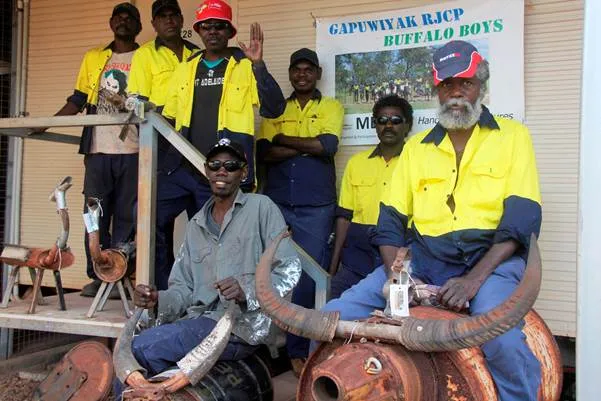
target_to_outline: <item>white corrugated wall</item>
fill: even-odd
[[[580,70],[582,45],[583,0],[526,0],[525,19],[525,50],[526,122],[531,130],[537,154],[543,194],[543,229],[540,242],[544,265],[543,286],[536,307],[557,335],[575,336],[576,320],[577,190],[578,186]],[[57,111],[72,90],[81,59],[86,49],[111,40],[108,21],[112,7],[117,1],[31,0],[31,34],[28,95],[27,107],[32,115],[50,115]],[[25,140],[22,203],[22,220],[21,237],[24,244],[47,247],[53,243],[58,232],[58,220],[46,196],[61,176],[72,174],[75,184],[68,196],[72,219],[72,232],[70,243],[77,259],[76,265],[63,272],[65,286],[76,288],[87,282],[84,271],[83,226],[81,222],[83,165],[75,146]],[[286,76],[290,52],[302,47],[315,47],[315,31],[313,17],[337,16],[420,6],[438,2],[421,0],[374,1],[362,0],[310,0],[302,2],[287,0],[238,0],[235,12],[238,22],[239,38],[248,39],[248,26],[255,21],[260,22],[265,32],[265,58],[269,68],[287,94],[291,89]],[[148,15],[150,0],[138,0],[145,28],[139,39],[146,40],[153,36]],[[341,147],[337,159],[339,177],[349,157],[366,147]],[[180,0],[183,9],[190,9],[195,0]],[[189,23],[193,16],[184,15]]]

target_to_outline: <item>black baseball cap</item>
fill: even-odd
[[[181,15],[182,14],[181,9],[177,1],[178,0],[155,0],[152,5],[152,18],[154,19],[158,13],[162,10],[166,8],[169,8],[175,11],[179,14]]]
[[[471,78],[476,74],[477,67],[483,58],[476,48],[468,42],[458,40],[449,42],[434,52],[433,57],[433,71],[434,85],[436,86],[445,79],[452,77]]]
[[[118,4],[113,8],[113,12],[112,13],[111,18],[118,14],[122,12],[126,12],[127,13],[132,17],[139,23],[141,23],[141,20],[139,11],[136,6],[128,2],[124,2],[119,4]]]
[[[222,138],[210,149],[206,156],[207,161],[212,157],[221,152],[227,152],[238,158],[241,162],[242,161],[247,164],[247,160],[243,146],[239,143],[231,140],[228,138]]]
[[[292,53],[290,59],[290,63],[289,68],[293,67],[297,63],[300,61],[307,61],[311,63],[317,67],[319,67],[319,60],[316,52],[310,49],[306,48],[302,48]]]

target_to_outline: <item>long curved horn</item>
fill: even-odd
[[[404,319],[400,327],[377,325],[366,323],[340,322],[337,328],[337,336],[347,337],[353,329],[356,336],[362,336],[379,338],[383,340],[401,344],[410,350],[432,352],[449,351],[478,346],[508,331],[519,323],[532,307],[539,293],[542,275],[540,254],[536,238],[533,234],[531,238],[527,265],[522,280],[511,296],[503,303],[490,311],[484,314],[451,320],[439,320],[408,318]]]
[[[347,338],[351,333],[358,337],[364,337],[402,345],[410,350],[431,352],[448,351],[478,346],[508,331],[520,322],[533,305],[538,295],[542,275],[540,254],[535,236],[532,234],[526,270],[519,285],[511,296],[502,304],[485,314],[452,320],[428,320],[409,317],[402,320],[402,326],[396,326],[359,322],[338,321],[338,316],[335,317],[336,323],[335,337]],[[317,341],[332,341],[326,336],[322,337],[315,335],[309,330],[304,329],[303,317],[298,318],[292,314],[297,313],[301,316],[309,316],[316,321],[328,321],[331,315],[302,308],[280,298],[275,301],[276,305],[264,305],[259,293],[259,267],[257,273],[257,296],[265,312],[274,317],[274,321],[278,326],[295,334],[299,333]],[[265,263],[269,266],[273,253]],[[271,294],[271,299],[277,296]],[[278,315],[271,315],[274,311]]]
[[[113,359],[117,377],[123,382],[136,389],[142,388],[148,391],[156,390],[166,393],[173,393],[190,384],[194,385],[199,382],[214,365],[222,354],[229,341],[234,322],[241,310],[235,302],[230,302],[224,315],[205,339],[180,360],[176,363],[181,370],[165,381],[159,382],[150,382],[143,377],[141,372],[145,371],[136,360],[131,351],[132,340],[135,327],[143,309],[137,309],[135,314],[127,322],[117,342]]]
[[[255,275],[256,289],[256,295],[263,311],[271,317],[278,326],[284,330],[300,336],[322,341],[331,341],[334,337],[339,316],[338,312],[323,313],[315,310],[311,310],[292,304],[281,297],[273,291],[271,279],[271,268],[276,250],[281,240],[289,234],[285,231],[276,237],[263,254],[257,267]]]
[[[57,185],[54,190],[50,195],[49,200],[56,203],[58,213],[61,219],[62,229],[56,244],[59,249],[63,250],[66,248],[69,235],[70,224],[66,200],[66,192],[72,185],[72,179],[70,176],[66,176]]]
[[[137,361],[132,352],[132,344],[134,333],[137,323],[142,315],[143,309],[137,307],[135,312],[126,322],[116,343],[113,355],[113,362],[117,378],[123,383],[136,387],[142,384],[148,384],[140,372],[145,372],[145,370]]]
[[[222,354],[228,344],[233,327],[235,319],[240,313],[240,308],[235,302],[230,301],[225,314],[220,319],[209,335],[183,358],[177,362],[177,365],[185,375],[190,383],[194,385],[200,381],[204,376],[214,365]]]

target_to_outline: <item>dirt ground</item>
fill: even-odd
[[[33,400],[33,392],[51,369],[50,368],[45,372],[41,372],[33,373],[24,371],[15,373],[13,372],[0,374],[0,401],[29,401]],[[106,401],[113,401],[114,399],[111,394]]]
[[[4,374],[0,375],[0,400],[5,401],[28,401],[32,399],[32,393],[39,383],[40,382],[29,379],[20,378],[18,373],[13,373],[9,374]]]

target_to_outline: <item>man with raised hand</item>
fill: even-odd
[[[285,106],[285,99],[277,83],[269,73],[263,60],[263,33],[258,23],[251,24],[249,46],[240,43],[241,48],[228,47],[229,40],[235,36],[237,31],[233,24],[231,7],[222,0],[205,0],[196,11],[196,17],[193,27],[205,46],[204,50],[194,55],[176,69],[170,84],[162,114],[173,123],[176,129],[202,154],[206,154],[219,139],[228,138],[242,144],[249,159],[248,167],[249,171],[241,185],[242,190],[251,191],[254,187],[254,106],[259,106],[259,114],[264,117],[276,117],[282,114]],[[173,261],[171,239],[174,219],[185,209],[190,217],[202,207],[211,194],[209,183],[186,162],[182,162],[182,156],[172,148],[165,155],[157,176],[157,207],[155,279],[159,289],[165,289]]]

